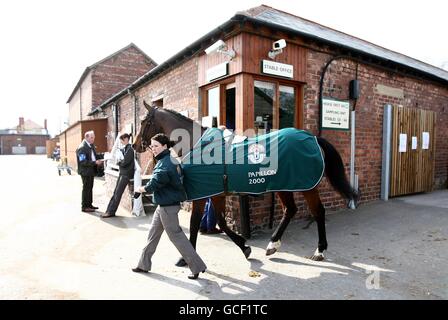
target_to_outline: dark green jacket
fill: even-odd
[[[134,150],[133,150],[131,145],[127,144],[121,151],[124,156],[123,160],[116,162],[119,167],[119,173],[120,175],[128,177],[129,179],[133,179],[134,175],[135,162],[134,161]]]
[[[99,158],[96,152],[95,147],[92,143],[91,147],[84,139],[79,146],[76,151],[77,158],[78,174],[82,176],[97,176],[97,167],[96,163],[92,159],[92,149],[97,161]]]
[[[170,156],[170,150],[165,150],[156,157],[158,161],[155,167],[151,178],[145,186],[145,190],[153,194],[154,203],[163,206],[177,204],[185,200],[186,196],[185,191],[182,184],[180,175],[178,171],[179,163],[175,159]]]

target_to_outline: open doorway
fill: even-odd
[[[235,121],[235,114],[236,100],[235,102],[236,94],[236,90],[235,86],[231,86],[233,87],[227,87],[226,89],[225,104],[225,120],[226,118],[225,124],[226,128],[231,130],[235,130],[236,126]]]

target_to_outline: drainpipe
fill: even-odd
[[[356,126],[356,113],[355,111],[357,102],[357,98],[356,97],[351,114],[351,142],[350,165],[350,181],[353,188],[357,191],[358,189],[358,176],[355,172],[355,162],[356,142],[355,138]],[[348,205],[350,209],[356,209],[356,205],[355,201],[351,200],[350,200]],[[356,67],[356,74],[355,78],[357,81],[358,77],[358,70],[359,64],[357,64]]]
[[[133,113],[134,111],[133,120],[133,125],[132,140],[134,136],[135,135],[133,134],[137,132],[137,127],[138,109],[138,100],[136,95],[128,89],[127,92],[133,99]]]
[[[112,106],[112,109],[114,121],[114,127],[115,131],[114,140],[116,139],[119,133],[118,126],[119,125],[118,120],[118,115],[119,117],[118,110],[118,106],[115,102]]]

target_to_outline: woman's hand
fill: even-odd
[[[143,187],[145,186],[142,186],[138,188],[138,192],[142,193],[146,192],[145,188]]]

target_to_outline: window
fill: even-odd
[[[256,134],[263,134],[268,133],[273,129],[279,129],[297,126],[296,119],[297,115],[296,108],[297,103],[296,98],[296,88],[293,86],[284,85],[277,82],[269,82],[254,80],[254,127]]]
[[[217,123],[220,123],[220,90],[219,86],[209,89],[208,92],[207,104],[208,106],[208,115],[212,120],[214,116],[217,120]]]
[[[295,121],[296,111],[295,113],[296,105],[295,93],[293,87],[280,85],[279,88],[279,129],[290,127],[295,127]]]
[[[256,134],[264,134],[269,132],[273,127],[273,117],[275,94],[275,85],[272,83],[260,81],[254,81],[254,127]]]

